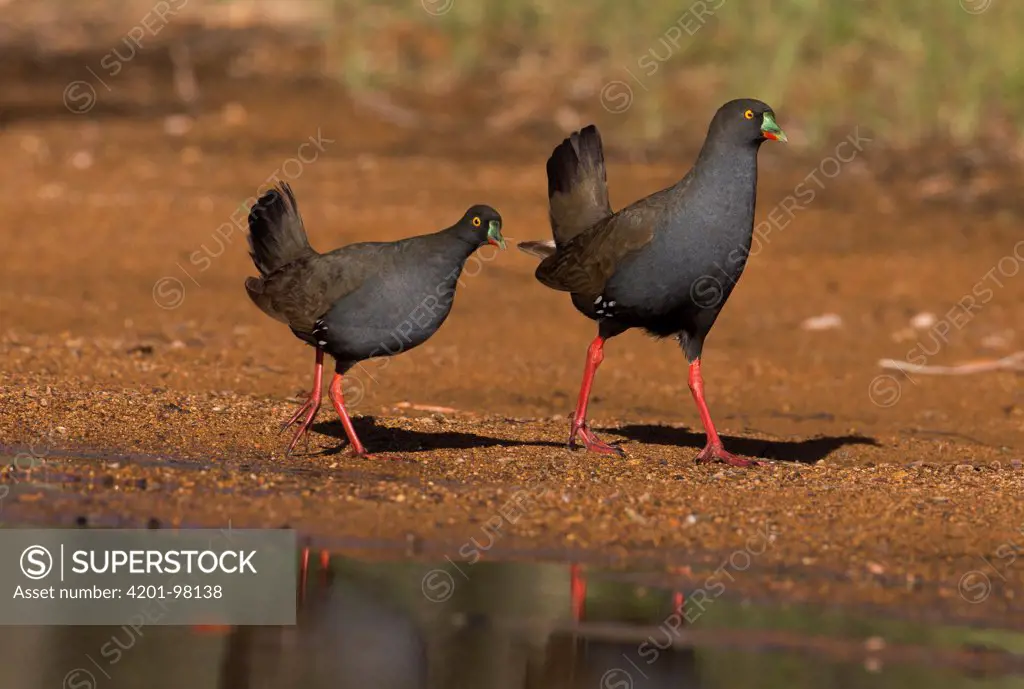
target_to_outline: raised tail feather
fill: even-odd
[[[263,277],[296,260],[315,253],[309,243],[294,195],[288,183],[283,183],[278,187],[272,188],[261,197],[251,209],[248,217],[250,254],[255,265]]]
[[[595,125],[590,125],[571,135],[555,148],[547,163],[548,191],[552,231],[556,244],[560,246],[612,214],[607,189],[607,179],[601,137]]]
[[[521,251],[537,258],[544,259],[556,252],[556,245],[554,240],[542,240],[538,241],[530,241],[520,242],[516,245]]]

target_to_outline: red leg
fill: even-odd
[[[740,457],[725,451],[721,440],[717,433],[705,400],[703,380],[700,367],[700,360],[699,358],[690,363],[688,383],[697,406],[701,420],[707,436],[707,443],[704,449],[697,456],[696,463],[708,463],[716,461],[720,461],[733,466],[743,467],[756,466],[758,462]]]
[[[571,426],[570,436],[568,442],[570,449],[576,449],[576,438],[579,434],[585,448],[590,451],[606,454],[614,454],[625,458],[625,452],[620,448],[609,445],[599,440],[586,424],[587,407],[594,377],[599,366],[603,359],[603,351],[604,339],[599,335],[593,340],[588,349],[585,370],[577,403]]]
[[[325,588],[328,582],[330,566],[330,554],[328,550],[320,550],[320,560],[321,580]]]
[[[312,393],[306,401],[281,428],[282,431],[299,421],[300,417],[305,416],[299,425],[286,451],[286,455],[290,455],[300,438],[307,433],[321,406],[323,359],[324,353],[319,347],[316,351],[315,373]]]
[[[309,547],[304,547],[302,553],[300,563],[299,583],[300,585],[300,602],[305,602],[306,589],[309,565]]]
[[[346,434],[356,456],[369,457],[364,447],[358,438],[353,425],[351,419],[346,410],[343,398],[342,386],[343,376],[336,372],[329,387],[329,396],[345,430]]]
[[[586,588],[586,581],[578,564],[572,564],[570,567],[571,583],[571,610],[574,621],[578,623],[583,621],[585,610]]]

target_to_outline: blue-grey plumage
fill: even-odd
[[[428,662],[428,641],[411,615],[384,592],[369,589],[359,581],[338,575],[318,596],[314,603],[301,610],[298,625],[282,627],[235,627],[227,640],[222,675],[224,688],[271,689],[298,687],[305,689],[427,689],[430,685],[430,668]]]
[[[697,461],[718,459],[746,467],[752,463],[724,452],[704,401],[700,362],[704,342],[744,270],[751,248],[756,197],[758,150],[765,140],[787,141],[770,107],[758,100],[740,99],[723,104],[711,121],[705,143],[692,169],[677,183],[613,213],[608,199],[602,141],[593,124],[574,134],[555,149],[548,163],[548,183],[553,242],[529,242],[519,245],[526,252],[543,258],[535,273],[539,281],[553,289],[569,292],[576,309],[599,324],[599,332],[589,351],[584,380],[570,432],[570,447],[578,434],[587,448],[598,452],[622,454],[621,450],[596,440],[584,421],[593,376],[603,357],[603,342],[631,328],[640,328],[658,337],[677,337],[690,363],[690,383],[709,441]]]
[[[249,297],[265,313],[286,324],[299,339],[316,348],[316,370],[311,397],[285,425],[301,422],[289,446],[289,453],[311,424],[320,406],[323,353],[331,355],[337,363],[328,393],[357,455],[366,455],[344,406],[341,377],[356,363],[374,357],[393,356],[422,344],[441,327],[451,310],[459,276],[468,257],[487,243],[504,248],[500,214],[490,206],[472,206],[456,224],[437,232],[391,242],[360,242],[321,255],[310,246],[294,195],[286,183],[263,194],[249,213],[249,251],[261,276],[247,278],[245,285]]]

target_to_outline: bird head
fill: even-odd
[[[501,216],[494,208],[484,205],[476,205],[467,210],[460,224],[469,228],[478,239],[481,245],[487,243],[505,250],[506,244],[501,232],[502,224]]]
[[[759,145],[766,140],[787,142],[788,138],[776,121],[773,109],[763,102],[755,99],[737,99],[727,103],[720,108],[713,119],[709,134],[727,138],[739,142]]]

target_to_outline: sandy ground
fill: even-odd
[[[533,260],[518,251],[484,252],[469,263],[450,321],[428,344],[390,361],[368,363],[348,384],[356,425],[375,460],[349,458],[335,414],[325,405],[306,449],[287,459],[277,428],[311,384],[313,353],[247,301],[242,284],[253,273],[236,209],[275,173],[293,183],[315,248],[430,231],[454,222],[471,203],[488,202],[501,210],[510,240],[548,236],[543,160],[558,136],[472,136],[468,120],[441,139],[386,124],[337,95],[276,85],[271,99],[226,85],[182,134],[159,107],[137,115],[97,110],[96,120],[59,111],[29,120],[25,104],[1,133],[7,157],[3,168],[4,269],[0,275],[0,443],[23,460],[4,472],[3,520],[137,524],[293,526],[336,546],[367,538],[416,552],[464,556],[466,543],[487,554],[652,562],[696,583],[730,560],[737,592],[825,602],[876,603],[920,614],[942,612],[1015,627],[1024,619],[1023,564],[1013,562],[1024,539],[1024,399],[1019,371],[957,376],[904,375],[879,368],[881,357],[942,366],[1005,356],[1024,348],[1024,252],[1014,194],[981,207],[922,203],[920,179],[899,183],[900,164],[888,162],[881,144],[810,151],[770,144],[762,149],[757,252],[707,343],[703,364],[710,404],[729,450],[771,460],[755,470],[693,465],[704,438],[686,384],[685,361],[676,344],[629,333],[609,343],[591,404],[594,427],[628,451],[628,459],[590,456],[563,447],[587,345],[596,328],[532,278]],[[609,175],[615,207],[672,182],[687,170],[699,137],[656,162],[632,163],[612,151]],[[806,319],[838,315],[838,328],[806,330]],[[29,453],[42,462],[25,472]]]

